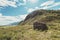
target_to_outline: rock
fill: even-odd
[[[44,23],[39,22],[35,22],[34,21],[33,26],[34,31],[35,29],[43,31],[48,30],[48,28],[46,24]]]

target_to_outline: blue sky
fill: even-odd
[[[15,22],[18,22],[22,20],[26,17],[26,15],[35,10],[40,9],[47,9],[60,10],[60,0],[0,0],[0,25],[4,25]]]

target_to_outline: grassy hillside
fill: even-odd
[[[25,20],[21,22],[18,26],[13,27],[3,28],[1,26],[0,31],[0,40],[60,40],[60,10],[37,10],[33,12],[28,15],[27,16]],[[45,31],[39,31],[41,30],[37,31],[39,30],[34,30],[33,27],[33,23],[37,21],[39,22],[43,22],[46,23],[46,24],[48,28],[47,32]]]

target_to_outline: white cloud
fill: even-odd
[[[24,20],[27,15],[27,14],[15,16],[5,16],[0,13],[0,25],[5,25],[15,22],[19,22],[23,20]]]
[[[20,15],[20,17],[22,20],[25,19],[28,14],[23,14],[25,15]]]
[[[16,2],[12,1],[4,0],[0,0],[0,7],[7,7],[5,6],[17,7]]]
[[[46,9],[51,8],[57,6],[59,6],[60,4],[60,2],[57,2],[52,5],[50,6],[45,6],[40,9]]]
[[[40,5],[42,7],[39,9],[46,9],[51,8],[57,6],[59,6],[60,4],[60,2],[55,2],[55,0],[50,0],[45,2]]]
[[[29,14],[31,12],[35,10],[33,8],[29,8],[28,11]]]
[[[25,5],[26,5],[27,0],[23,0],[23,3],[17,2],[19,3],[18,6]]]
[[[34,7],[36,8],[30,8],[26,11],[29,13],[38,9],[41,9],[38,7]]]
[[[2,13],[0,13],[0,16],[2,16]]]
[[[34,3],[38,2],[38,0],[28,0],[29,2]]]
[[[45,6],[52,5],[54,2],[54,0],[51,0],[47,1],[41,4],[40,6]]]
[[[9,0],[11,1],[7,0],[0,0],[0,8],[1,8],[5,7],[10,6],[15,8],[22,5],[26,5],[27,0],[22,0],[24,2],[22,3],[20,2],[21,0]]]
[[[13,0],[11,1],[19,2],[19,0]]]

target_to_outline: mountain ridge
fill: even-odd
[[[59,19],[60,17],[59,18],[57,17],[58,16],[60,15],[60,10],[36,10],[32,12],[26,16],[25,20],[22,22],[23,25],[25,22],[29,21],[29,20],[32,21],[33,19],[34,21],[36,20],[39,21],[40,20],[41,22],[49,21],[49,20],[53,20],[53,19]],[[40,17],[41,17],[41,20]],[[44,17],[46,17],[44,18]],[[50,18],[52,18],[50,19]],[[48,19],[46,20],[46,19]],[[39,18],[39,19],[38,19]],[[34,19],[35,19],[35,20]],[[45,21],[44,20],[45,20]]]

